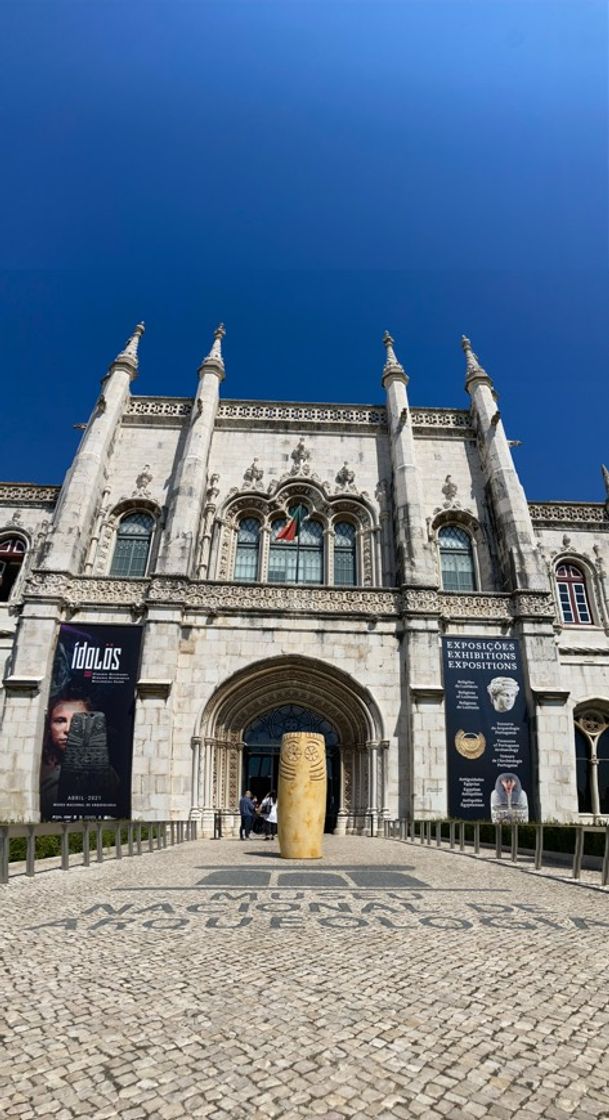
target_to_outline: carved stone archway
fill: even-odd
[[[300,656],[287,656],[256,662],[240,670],[218,687],[201,714],[198,734],[193,737],[193,789],[191,814],[201,820],[203,835],[213,832],[213,814],[222,811],[225,827],[232,832],[238,827],[237,808],[240,792],[245,729],[258,716],[287,704],[298,704],[315,712],[330,722],[338,733],[340,754],[340,804],[336,832],[359,831],[372,825],[375,829],[384,810],[386,781],[386,745],[380,713],[369,691],[343,671],[317,660]]]

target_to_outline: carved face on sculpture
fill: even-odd
[[[513,708],[520,689],[518,683],[514,678],[506,677],[497,677],[492,679],[487,687],[487,691],[494,709],[498,712],[507,712]]]
[[[86,713],[91,710],[89,702],[85,699],[76,699],[74,700],[59,700],[54,703],[49,714],[49,731],[51,744],[57,751],[65,752],[73,716],[78,713]]]

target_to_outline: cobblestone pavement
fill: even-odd
[[[16,879],[0,890],[3,945],[0,1074],[0,1115],[9,1118],[178,1118],[355,1117],[490,1118],[513,1120],[609,1118],[608,894],[449,852],[377,840],[327,837],[325,860],[311,864],[281,862],[274,843],[196,842],[136,858]]]

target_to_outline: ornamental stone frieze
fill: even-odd
[[[334,405],[253,401],[224,399],[219,405],[216,421],[217,428],[240,430],[271,430],[278,427],[284,430],[317,431],[321,426],[339,431],[368,429],[374,431],[387,430],[387,414],[384,405]],[[188,421],[193,407],[193,398],[147,397],[131,397],[123,417],[123,424],[175,425],[180,426]],[[476,438],[468,410],[433,408],[412,408],[411,414],[415,435],[424,438]]]
[[[49,507],[55,507],[61,488],[57,486],[47,486],[31,484],[0,483],[0,505],[8,503]]]
[[[393,590],[374,588],[325,588],[195,581],[182,577],[160,576],[140,580],[88,577],[72,577],[66,574],[38,571],[29,576],[24,592],[24,599],[55,600],[71,612],[91,606],[126,607],[133,613],[142,613],[147,606],[169,604],[191,611],[201,610],[209,614],[224,612],[236,613],[303,614],[395,619],[401,615],[434,615],[448,621],[476,620],[503,623],[519,618],[554,619],[553,599],[550,593],[515,592],[511,594],[443,593],[432,588]]]
[[[609,514],[604,503],[588,503],[570,502],[566,503],[552,502],[545,503],[529,503],[530,514],[534,524],[541,527],[556,528],[567,526],[574,528],[591,528],[609,530]]]

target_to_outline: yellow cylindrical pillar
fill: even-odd
[[[322,842],[326,808],[326,794],[327,780],[326,771],[325,740],[323,735],[306,732],[290,732],[283,735],[280,754],[278,792],[278,836],[281,857],[289,859],[317,859],[322,857]]]

